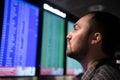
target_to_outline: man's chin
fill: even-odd
[[[70,53],[66,52],[66,55],[69,57],[79,61],[79,56],[72,52],[68,52]]]
[[[73,56],[75,56],[73,52],[66,51],[66,55],[71,58],[76,58]]]
[[[71,55],[73,53],[71,51],[67,50],[66,53],[67,56]]]

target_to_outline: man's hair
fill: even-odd
[[[120,21],[119,17],[116,16],[112,14],[107,12],[95,11],[94,12],[90,12],[87,14],[92,14],[94,15],[91,19],[89,23],[93,30],[100,32],[102,36],[102,49],[105,53],[106,54],[110,56],[114,56],[114,53],[117,51],[119,51],[120,43],[120,34],[119,36],[120,31],[119,26],[120,28]]]

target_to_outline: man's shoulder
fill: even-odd
[[[107,72],[111,73],[109,72],[114,73],[120,73],[120,70],[116,67],[106,64],[102,65],[95,71],[98,72],[104,72],[109,73]]]
[[[120,70],[116,67],[112,66],[108,64],[103,64],[105,65],[101,65],[98,69],[97,67],[95,74],[94,73],[94,77],[98,78],[98,77],[103,79],[104,80],[120,80]]]

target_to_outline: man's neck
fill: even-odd
[[[84,71],[85,71],[89,68],[90,68],[92,64],[96,61],[104,58],[108,56],[105,55],[103,54],[99,54],[95,56],[87,55],[85,59],[79,62],[82,64]]]

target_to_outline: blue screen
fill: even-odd
[[[5,0],[4,9],[4,15],[3,20],[2,33],[0,49],[0,76],[31,76],[35,75],[36,58],[37,48],[38,30],[38,26],[39,12],[39,8],[21,0]]]

